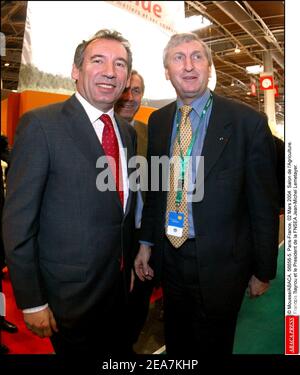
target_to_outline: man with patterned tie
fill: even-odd
[[[128,185],[128,177],[132,171],[127,162],[136,152],[136,134],[134,129],[114,113],[113,106],[128,84],[132,65],[132,54],[127,40],[116,31],[101,30],[89,40],[80,43],[75,52],[72,77],[76,82],[76,94],[66,101],[26,113],[22,118],[18,127],[8,178],[7,200],[4,209],[3,230],[6,255],[18,307],[22,309],[27,327],[41,338],[50,336],[56,354],[69,354],[76,358],[83,354],[100,356],[126,353],[129,349],[126,312],[132,262],[131,243],[134,226],[134,196]],[[107,170],[113,182],[112,188],[104,190],[97,183],[99,175]],[[99,168],[98,160],[106,161],[105,166]]]
[[[271,132],[264,116],[248,106],[212,93],[207,87],[212,64],[211,52],[195,33],[185,33],[172,36],[164,51],[164,63],[166,75],[176,90],[178,100],[151,114],[149,121],[148,165],[153,157],[172,156],[169,175],[170,189],[165,189],[160,175],[159,189],[147,192],[142,221],[140,250],[135,260],[135,270],[141,280],[157,278],[162,280],[165,308],[165,336],[167,353],[177,357],[202,355],[208,353],[228,354],[232,352],[237,316],[247,285],[252,297],[261,295],[268,289],[269,281],[275,277],[278,242],[278,193],[275,168],[275,150]],[[201,155],[204,159],[204,171],[200,160],[197,168],[197,157]],[[198,187],[204,185],[204,194],[195,194]],[[149,175],[149,187],[151,183],[151,169]]]

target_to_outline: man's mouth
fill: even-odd
[[[185,76],[181,78],[186,81],[191,81],[197,79],[197,77],[195,76]]]
[[[125,102],[123,102],[119,105],[123,108],[128,109],[132,109],[134,106],[134,104]]]
[[[115,85],[111,84],[103,83],[97,83],[96,86],[99,87],[106,89],[111,89],[115,88]]]

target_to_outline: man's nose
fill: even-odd
[[[103,72],[103,74],[109,78],[111,78],[115,77],[115,66],[113,61],[107,61],[105,64]]]
[[[187,57],[185,61],[185,70],[190,71],[194,68],[194,66],[193,61],[191,57]]]
[[[131,89],[129,88],[126,92],[125,91],[123,95],[124,99],[124,100],[131,101],[133,100],[133,97]]]

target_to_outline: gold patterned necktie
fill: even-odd
[[[189,117],[192,107],[185,105],[180,108],[182,115],[179,127],[180,135],[180,142],[179,144],[177,135],[175,141],[173,148],[173,152],[172,157],[174,157],[174,163],[172,162],[170,166],[170,186],[167,199],[166,223],[168,223],[169,212],[175,211],[183,213],[184,215],[183,233],[181,237],[174,236],[166,233],[167,237],[175,248],[179,248],[187,239],[189,234],[188,216],[187,195],[187,190],[189,178],[188,176],[189,172],[189,162],[186,166],[184,182],[182,190],[182,198],[179,206],[176,206],[176,196],[179,183],[178,183],[181,178],[180,173],[180,166],[181,160],[180,155],[184,157],[186,156],[189,146],[192,140],[192,129]]]

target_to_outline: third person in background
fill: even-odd
[[[148,133],[147,135],[148,129],[146,124],[140,121],[134,119],[134,117],[140,108],[145,89],[144,79],[136,70],[132,70],[129,88],[127,86],[123,93],[115,105],[115,110],[118,115],[125,119],[133,126],[137,133],[137,155],[142,156],[146,158],[147,153]],[[148,313],[150,299],[154,284],[152,280],[149,280],[145,283],[139,280],[139,278],[135,278],[133,289],[129,296],[129,308],[130,330],[130,334],[132,345],[136,343],[146,320]],[[139,247],[139,240],[141,221],[141,216],[143,205],[145,198],[145,192],[143,191],[138,196],[136,211],[136,218],[135,223],[136,227],[134,244],[135,244],[134,252],[136,254]],[[143,180],[143,173],[141,177]]]

